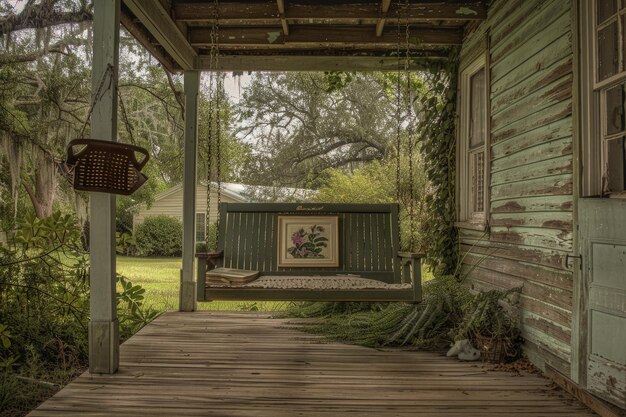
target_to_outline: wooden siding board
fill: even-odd
[[[570,99],[558,103],[550,107],[539,113],[532,113],[527,115],[520,113],[520,117],[515,121],[501,127],[497,130],[492,131],[492,140],[494,143],[503,140],[517,137],[535,129],[542,128],[547,124],[567,117],[571,118],[572,110],[572,103]]]
[[[492,202],[491,209],[492,213],[499,213],[506,212],[510,213],[531,212],[540,211],[571,212],[573,207],[573,195],[551,195],[553,196],[541,197],[523,197],[512,199],[508,199]]]
[[[496,112],[501,111],[515,105],[518,101],[527,97],[544,86],[552,83],[557,80],[567,76],[571,76],[572,72],[573,60],[572,56],[566,56],[549,66],[541,68],[523,82],[509,87],[504,82],[502,85],[509,88],[502,88],[498,93],[492,95],[492,107]]]
[[[504,39],[508,36],[512,28],[519,27],[522,22],[532,13],[532,11],[546,1],[542,0],[498,0],[488,9],[488,18],[490,22],[497,22],[497,24],[493,24],[491,28],[491,40],[492,46],[496,46]]]
[[[491,189],[491,197],[493,201],[518,197],[540,196],[563,195],[571,195],[573,188],[573,181],[572,174],[563,174],[539,178],[525,181],[492,186]]]
[[[500,127],[505,126],[519,119],[519,115],[523,114],[529,116],[542,112],[555,104],[565,100],[569,100],[572,94],[573,80],[572,74],[568,74],[552,82],[542,86],[537,90],[530,93],[505,107],[492,106],[492,114],[491,127],[493,131],[497,131]]]
[[[491,43],[492,47],[491,52],[492,56],[492,60],[497,61],[501,60],[517,48],[519,44],[524,44],[527,40],[537,36],[541,36],[546,29],[556,20],[560,17],[568,13],[570,6],[569,2],[561,0],[550,0],[541,2],[531,1],[525,2],[524,7],[520,7],[517,13],[513,13],[509,16],[516,24],[508,26],[506,23],[498,25],[498,29],[492,33]]]
[[[559,139],[572,137],[572,123],[570,118],[563,118],[527,132],[520,136],[503,139],[491,145],[492,159],[496,159],[513,154],[528,148]]]
[[[566,156],[554,157],[542,161],[543,155],[534,160],[530,159],[528,163],[503,170],[499,172],[492,170],[491,181],[492,186],[542,178],[548,176],[564,174],[571,174],[573,171],[573,163],[571,154]],[[564,149],[570,148],[570,144],[566,144]]]
[[[556,211],[558,212],[544,212],[522,213],[492,213],[491,217],[490,226],[496,226],[513,227],[517,226],[522,227],[547,228],[571,232],[573,230],[572,221],[573,223],[571,212]]]
[[[492,68],[492,76],[491,93],[494,98],[503,91],[515,87],[534,75],[542,68],[547,68],[567,57],[571,57],[571,33],[567,32],[533,56],[526,59],[514,70],[505,67],[496,69]]]
[[[571,136],[556,139],[551,141],[541,142],[531,146],[521,149],[514,153],[511,153],[492,159],[491,163],[492,171],[496,172],[509,169],[526,166],[566,155],[571,159],[572,149]]]
[[[463,234],[461,238],[462,247],[472,247],[472,252],[487,254],[492,254],[502,258],[523,262],[533,263],[538,265],[560,269],[565,269],[565,253],[562,251],[550,250],[542,248],[527,247],[519,244],[503,243],[492,241],[488,239],[472,239]]]
[[[508,54],[497,61],[493,61],[492,72],[492,76],[494,80],[498,80],[505,73],[514,69],[545,50],[546,46],[554,42],[563,37],[563,34],[570,35],[567,39],[567,45],[571,54],[571,39],[570,26],[571,18],[569,13],[565,13],[556,20],[546,27],[540,32],[525,40],[525,42],[517,47],[510,50]]]
[[[572,272],[553,268],[540,266],[532,263],[528,263],[502,258],[503,257],[475,253],[466,251],[467,246],[462,244],[461,249],[464,257],[464,263],[470,265],[478,265],[482,268],[496,272],[509,274],[525,280],[528,280],[552,286],[573,292]]]
[[[522,227],[507,227],[496,226],[491,227],[490,240],[494,242],[501,242],[527,246],[551,249],[560,250],[569,252],[572,248],[572,231],[567,231],[544,228]]]

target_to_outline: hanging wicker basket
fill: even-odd
[[[124,195],[131,195],[144,184],[147,178],[141,171],[150,158],[147,150],[138,146],[94,139],[77,139],[70,142],[67,149],[66,167],[74,189],[83,191],[108,193]]]
[[[483,361],[494,363],[504,363],[512,356],[510,350],[511,350],[512,342],[510,338],[498,338],[479,335],[474,336],[476,348],[480,350]]]

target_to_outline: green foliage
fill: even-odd
[[[396,303],[385,304],[381,303],[369,304],[365,303],[355,306],[344,307],[340,302],[337,306],[330,303],[318,307],[307,305],[290,310],[290,314],[300,317],[325,317],[325,321],[307,327],[308,331],[325,335],[332,339],[374,347],[393,345],[405,345],[430,349],[442,349],[449,345],[455,334],[454,330],[463,317],[465,309],[471,297],[467,288],[459,284],[454,276],[440,276],[428,282],[424,289],[424,299],[422,303],[415,305]]]
[[[137,226],[135,234],[137,253],[141,256],[179,256],[182,251],[182,224],[178,219],[163,215],[146,217],[143,223]]]
[[[390,148],[395,130],[395,117],[388,109],[393,106],[393,100],[387,95],[378,75],[367,73],[310,73],[257,74],[246,89],[237,109],[237,137],[252,144],[253,157],[249,161],[245,181],[251,184],[301,186],[315,181],[318,175],[328,168],[350,169],[370,161],[383,159]]]
[[[391,203],[395,201],[395,167],[392,162],[383,162],[375,161],[351,172],[347,172],[340,169],[329,169],[323,172],[318,181],[320,185],[317,193],[314,198],[315,201],[324,202],[349,203]]]
[[[455,169],[456,159],[455,150],[457,73],[458,69],[458,48],[453,48],[447,61],[442,63],[432,64],[427,77],[428,93],[417,96],[416,103],[420,110],[420,122],[417,127],[420,140],[420,150],[425,160],[425,170],[430,186],[429,191],[425,196],[425,206],[426,218],[421,223],[421,235],[430,237],[426,243],[427,263],[440,274],[452,274],[457,264],[457,236],[454,224],[456,216],[455,193]]]
[[[430,237],[421,233],[422,223],[430,219],[426,210],[425,200],[421,197],[429,193],[428,181],[423,168],[424,164],[418,152],[413,155],[414,171],[413,180],[409,177],[408,160],[408,155],[402,158],[400,166],[400,183],[396,178],[397,161],[394,156],[379,162],[375,161],[367,164],[361,168],[348,172],[338,169],[328,169],[320,176],[318,193],[314,197],[314,201],[344,203],[391,203],[398,202],[397,188],[400,188],[400,213],[399,211],[401,239],[400,245],[402,250],[409,250],[411,240],[415,241],[415,251],[426,251],[427,241]],[[410,217],[407,209],[412,199],[415,210],[413,214],[416,228],[412,239],[411,238]],[[412,180],[414,192],[411,197],[409,184]]]
[[[7,349],[11,346],[11,334],[8,329],[8,326],[5,325],[0,323],[0,347]]]
[[[42,393],[39,385],[27,380],[50,381],[52,386],[63,385],[83,370],[87,364],[89,307],[89,260],[82,248],[80,229],[71,215],[56,212],[49,217],[40,219],[31,214],[17,220],[18,227],[9,247],[0,247],[0,405],[4,409],[27,410],[54,391],[46,387]],[[143,301],[143,289],[118,276],[121,290],[118,296],[118,313],[120,324],[120,333],[125,339],[159,314]]]
[[[116,293],[117,307],[121,317],[120,323],[122,332],[121,333],[121,338],[128,338],[160,315],[161,312],[149,306],[145,306],[145,289],[139,285],[135,285],[127,278],[118,274],[118,286],[121,290]]]
[[[514,358],[518,353],[522,342],[517,321],[506,312],[501,305],[501,300],[513,301],[511,296],[517,293],[518,289],[506,291],[491,291],[473,295],[468,288],[457,280],[455,274],[435,277],[424,286],[424,298],[420,304],[414,305],[395,303],[309,303],[297,304],[288,310],[287,315],[293,317],[323,319],[302,325],[304,330],[325,336],[330,339],[372,347],[391,346],[411,346],[416,348],[441,350],[448,347],[456,340],[468,338],[475,342],[477,336],[484,336],[505,344],[509,358]]]
[[[136,244],[136,240],[132,233],[126,232],[116,232],[116,253],[123,255],[129,255],[134,253],[135,248]]]
[[[507,356],[514,358],[520,354],[521,334],[518,320],[511,316],[502,306],[504,301],[508,305],[517,305],[521,288],[517,287],[506,291],[498,291],[494,290],[481,292],[475,297],[465,310],[465,314],[455,336],[455,340],[468,339],[474,342],[474,346],[479,346],[478,337],[500,341],[505,344]]]

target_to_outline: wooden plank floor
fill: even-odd
[[[549,381],[539,376],[487,371],[481,365],[462,363],[436,353],[399,351],[383,351],[335,343],[321,343],[319,338],[292,329],[285,320],[270,319],[266,314],[205,312],[185,313],[166,313],[121,346],[121,370],[114,376],[95,376],[85,373],[31,413],[32,417],[43,416],[252,416],[266,417],[287,416],[432,416],[436,417],[543,416],[583,417],[595,415],[566,394],[553,388]]]

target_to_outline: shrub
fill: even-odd
[[[182,225],[180,221],[174,218],[162,215],[163,216],[146,217],[145,221],[136,228],[135,235],[137,254],[141,256],[180,256],[182,252]]]

